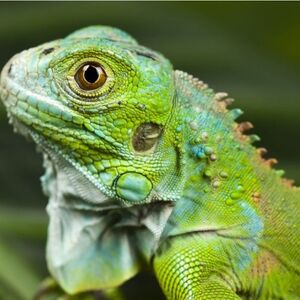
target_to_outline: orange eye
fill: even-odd
[[[84,90],[94,90],[102,86],[103,86],[107,79],[107,76],[103,68],[98,63],[94,62],[88,62],[81,66],[78,70],[75,75],[75,79],[79,87]]]

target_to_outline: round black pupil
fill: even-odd
[[[93,84],[94,83],[98,80],[99,76],[99,73],[96,67],[90,65],[85,71],[84,74],[85,80],[89,83]]]

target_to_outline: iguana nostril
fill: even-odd
[[[52,47],[51,48],[47,48],[42,51],[42,54],[47,55],[51,53],[56,49]]]
[[[18,54],[14,56],[13,56],[5,66],[2,72],[3,75],[8,77],[10,78],[14,78],[16,75],[18,67],[18,60],[19,56]]]
[[[12,62],[9,66],[8,71],[9,76],[11,74],[12,66]]]

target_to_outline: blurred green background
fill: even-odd
[[[88,25],[101,24],[116,26],[130,33],[142,44],[159,51],[169,58],[177,69],[181,69],[199,77],[217,91],[226,91],[236,99],[235,106],[242,108],[246,112],[243,120],[251,120],[255,125],[253,132],[257,133],[262,139],[261,145],[269,149],[269,157],[277,157],[280,162],[278,167],[287,170],[287,177],[293,178],[300,184],[299,132],[300,126],[300,3],[261,3],[163,2],[131,2],[37,3],[24,2],[8,3],[0,2],[0,67],[13,55],[24,49],[55,39],[63,37],[74,30]],[[47,273],[44,256],[47,222],[47,217],[44,211],[47,200],[42,194],[38,178],[43,174],[41,155],[36,153],[34,145],[26,142],[23,137],[13,134],[12,128],[8,125],[4,109],[1,104],[0,109],[0,283],[0,299],[30,299],[37,284]],[[145,299],[157,299],[161,297],[157,284],[147,274],[129,282],[125,287],[129,299],[140,299],[139,295]]]

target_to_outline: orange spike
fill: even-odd
[[[225,106],[227,106],[233,103],[234,101],[234,99],[232,98],[227,98],[221,101],[225,103]]]
[[[272,167],[279,162],[276,160],[278,159],[272,158],[268,159],[264,162],[271,167]]]
[[[253,124],[247,121],[246,122],[242,122],[238,124],[238,130],[242,133],[248,130],[253,128]]]
[[[214,99],[217,101],[221,101],[228,96],[228,94],[224,92],[219,92],[214,95]]]
[[[295,181],[291,179],[283,178],[282,180],[285,185],[289,187],[293,187],[295,182]]]
[[[261,148],[257,148],[257,150],[256,150],[258,154],[262,157],[267,153],[267,149],[265,148],[259,147]]]

